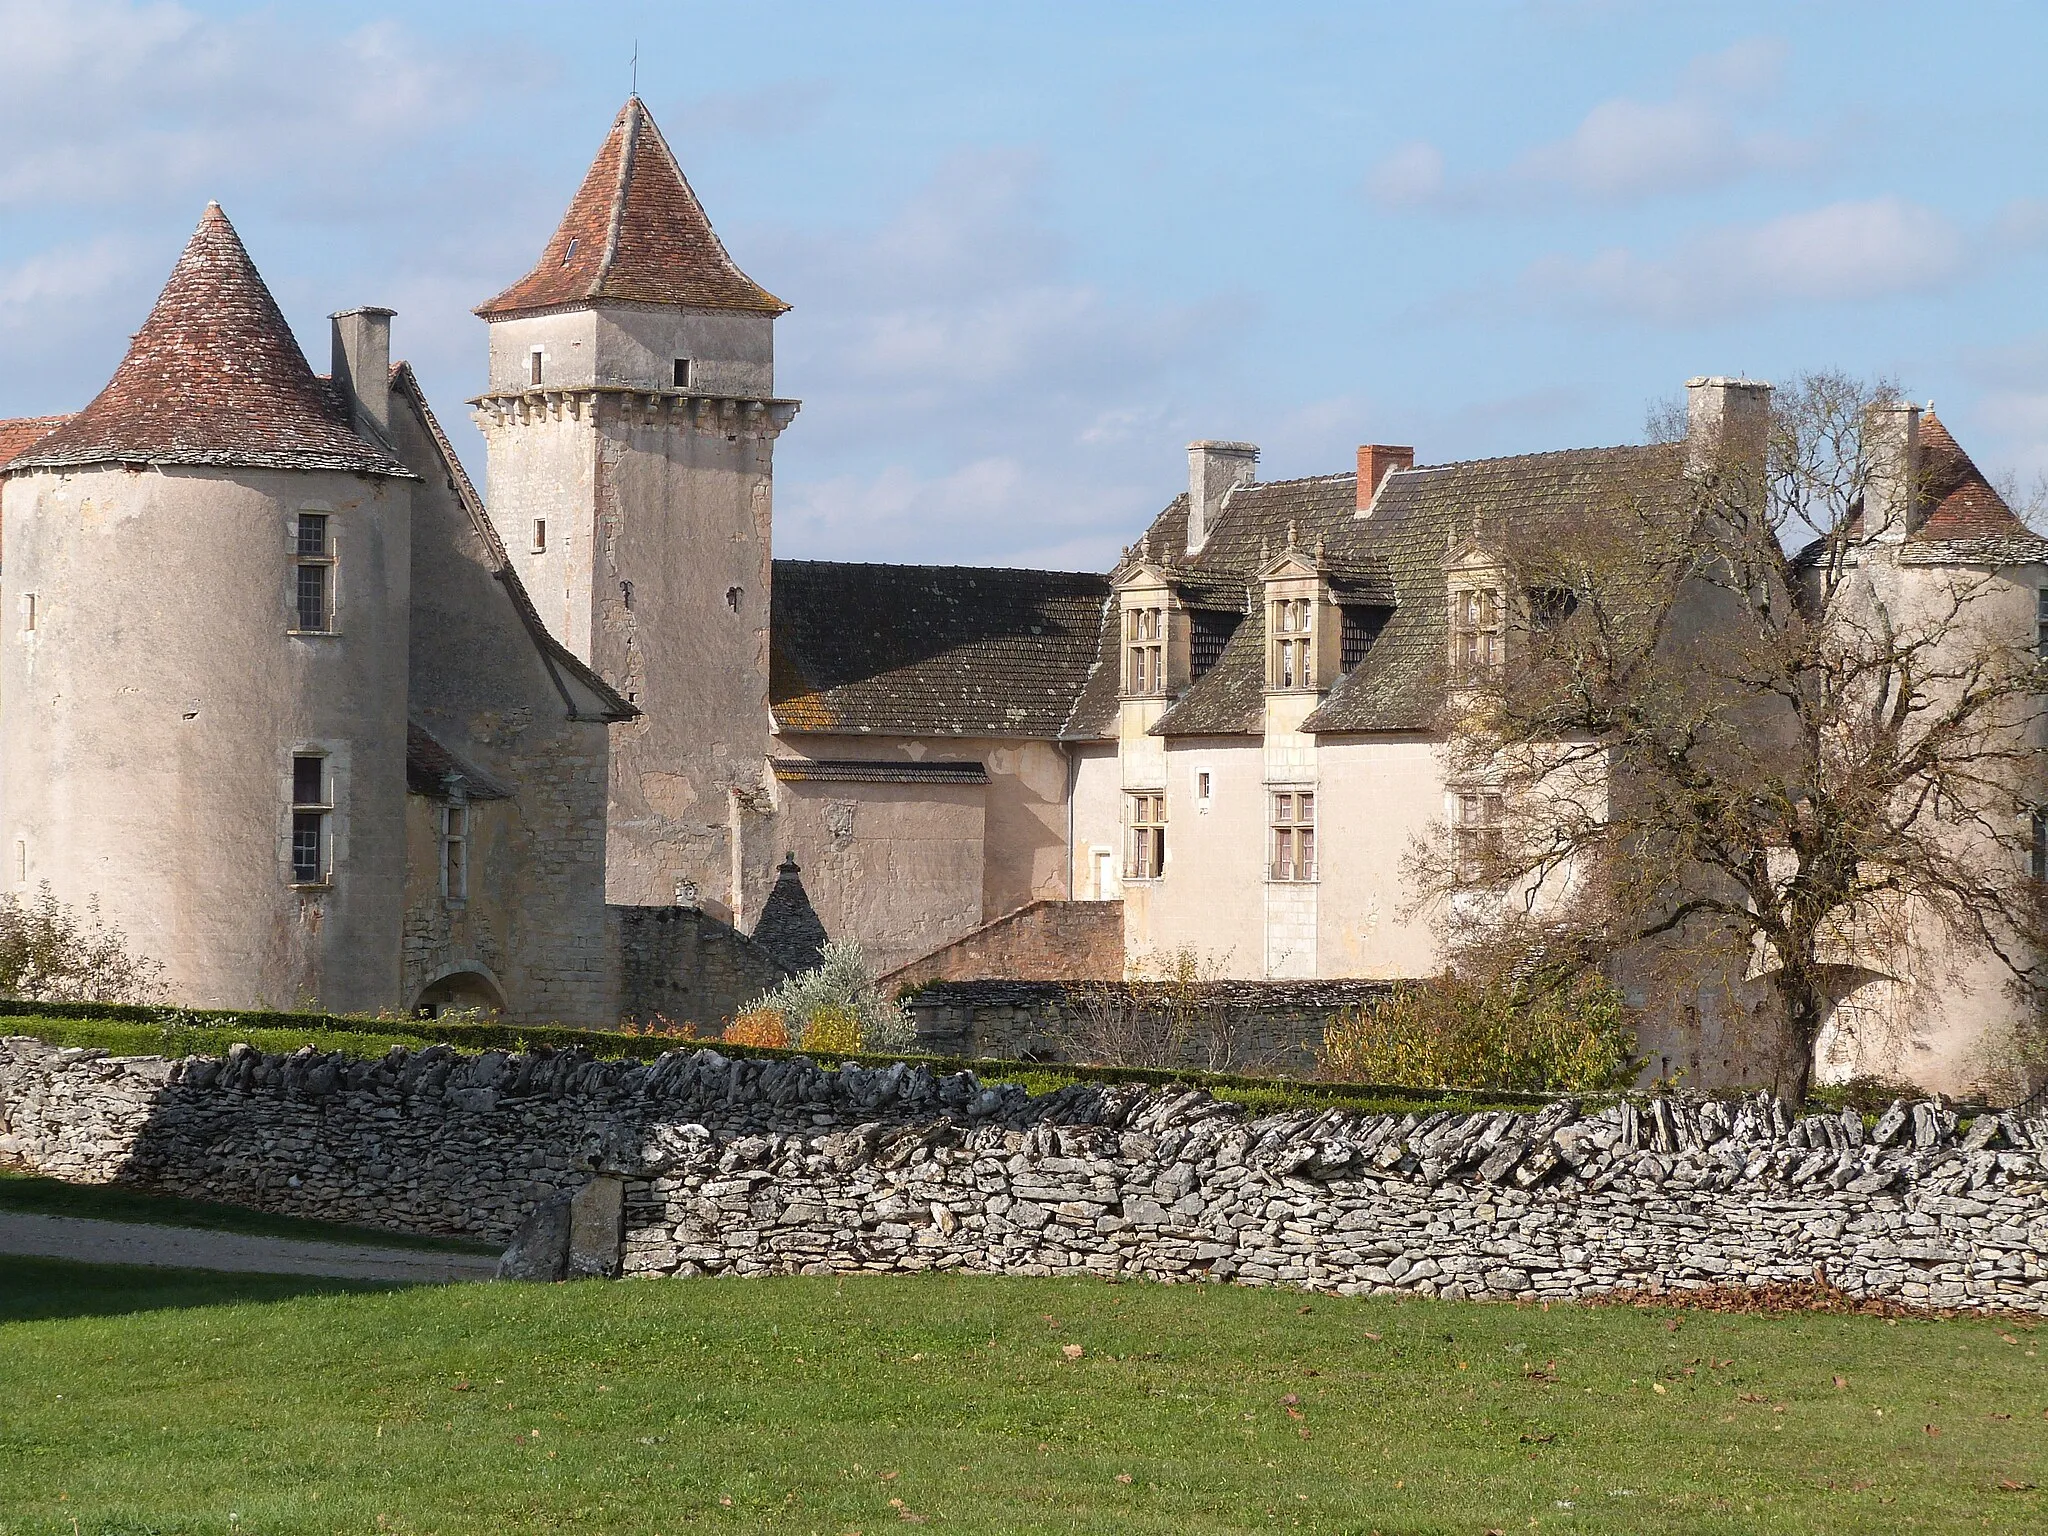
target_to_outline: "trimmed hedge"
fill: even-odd
[[[622,1031],[271,1011],[185,1010],[119,1004],[56,1004],[0,1000],[0,1034],[19,1031],[60,1045],[98,1047],[124,1054],[208,1055],[240,1041],[278,1055],[306,1046],[363,1056],[442,1043],[470,1051],[583,1048],[599,1057],[649,1060],[667,1050],[708,1048],[732,1058],[795,1059],[817,1053]],[[967,1069],[989,1082],[1018,1082],[1035,1094],[1076,1082],[1139,1083],[1162,1087],[1200,1088],[1261,1113],[1313,1107],[1382,1113],[1449,1109],[1526,1108],[1550,1103],[1553,1096],[1522,1093],[1484,1093],[1157,1069],[930,1056],[835,1054],[831,1058],[880,1067],[902,1059],[941,1075]]]

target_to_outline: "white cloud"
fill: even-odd
[[[778,329],[778,378],[808,403],[778,450],[778,549],[823,557],[1106,563],[1174,491],[1196,404],[1169,399],[1191,361],[1222,370],[1244,328],[1247,305],[1224,298],[1179,307],[1131,299],[1075,277],[1066,244],[1053,236],[1043,208],[1043,162],[1029,151],[997,150],[958,154],[882,223],[869,229],[733,236],[744,263],[773,289],[801,299]]]
[[[1725,226],[1697,232],[1664,256],[1646,256],[1618,247],[1585,259],[1551,256],[1531,265],[1520,280],[1523,293],[1533,299],[1678,324],[1693,323],[1788,302],[1863,301],[1938,289],[1957,276],[1965,267],[1969,246],[1964,232],[1937,211],[1891,196],[1840,202],[1752,225]]]
[[[48,207],[178,199],[286,174],[316,197],[354,188],[387,171],[383,155],[427,127],[465,113],[486,85],[482,75],[503,61],[442,59],[397,24],[381,21],[338,33],[268,11],[209,17],[172,3],[133,3],[129,0],[0,0],[0,35],[8,42],[9,80],[0,95],[0,127],[10,151],[0,162],[0,207]]]
[[[0,332],[41,326],[53,318],[76,311],[86,301],[99,299],[133,275],[136,265],[133,252],[126,242],[107,237],[82,245],[58,247],[42,251],[0,269]]]
[[[1384,157],[1367,175],[1367,193],[1385,207],[1445,209],[1530,206],[1562,194],[1586,203],[1624,204],[1726,184],[1755,173],[1795,169],[1813,160],[1813,145],[1791,136],[1752,130],[1734,108],[1745,99],[1767,96],[1777,88],[1785,49],[1774,39],[1753,39],[1692,61],[1672,96],[1652,101],[1621,96],[1596,104],[1565,137],[1527,150],[1503,170],[1460,177],[1448,175],[1442,150],[1425,140],[1405,144]]]

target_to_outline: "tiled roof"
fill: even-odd
[[[2026,536],[2032,535],[1931,410],[1923,413],[1918,430],[1921,453],[1921,520],[1911,537],[1914,542],[1926,542]]]
[[[13,460],[71,418],[63,415],[0,419],[0,470],[4,470]]]
[[[1311,731],[1344,732],[1428,729],[1440,707],[1449,647],[1445,558],[1457,545],[1495,530],[1575,518],[1617,490],[1676,484],[1681,462],[1677,447],[1572,450],[1393,471],[1384,482],[1368,519],[1357,516],[1355,473],[1242,486],[1230,492],[1200,553],[1185,554],[1186,499],[1178,498],[1161,513],[1131,557],[1153,561],[1189,606],[1218,606],[1290,545],[1327,574],[1339,602],[1393,610],[1359,665],[1336,684],[1306,724]],[[1252,600],[1214,665],[1168,708],[1153,731],[1164,736],[1255,734],[1263,731],[1266,639],[1264,605]],[[1104,624],[1101,656],[1069,724],[1069,737],[1100,740],[1116,734],[1119,640],[1113,624]]]
[[[470,800],[493,800],[511,798],[511,791],[490,775],[457,756],[417,722],[408,721],[405,765],[408,792],[435,797],[445,794],[449,776],[459,776]]]
[[[800,974],[820,966],[829,935],[808,897],[793,853],[778,868],[778,877],[764,903],[762,912],[751,939],[792,974]]]
[[[1052,737],[1059,735],[1099,653],[1108,580],[1094,573],[777,560],[773,566],[771,697],[778,728],[789,732]]]
[[[557,230],[530,274],[474,311],[487,318],[558,306],[608,300],[780,314],[789,307],[757,285],[739,269],[720,242],[670,148],[637,96],[631,97],[621,111]]]
[[[984,765],[977,761],[933,761],[821,760],[772,757],[769,764],[778,782],[857,782],[979,785],[990,782]]]
[[[60,467],[113,462],[338,470],[411,477],[411,471],[351,429],[346,408],[315,375],[227,217],[211,203],[114,377],[91,403],[14,460],[11,468]]]

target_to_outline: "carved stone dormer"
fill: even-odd
[[[1121,613],[1121,658],[1120,695],[1127,700],[1166,699],[1185,691],[1191,679],[1190,617],[1176,597],[1166,570],[1143,557],[1128,564],[1115,582]]]
[[[1498,676],[1506,661],[1510,587],[1505,559],[1475,536],[1453,546],[1444,559],[1448,616],[1448,673],[1456,685],[1473,685]]]
[[[1259,570],[1266,630],[1266,688],[1268,692],[1319,693],[1330,688],[1341,672],[1342,615],[1318,555],[1298,549],[1298,531],[1290,524],[1286,549]]]

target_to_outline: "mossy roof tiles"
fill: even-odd
[[[1055,737],[1060,733],[1098,653],[1108,579],[1096,573],[777,560],[773,568],[771,694],[774,716],[782,731],[822,733]]]
[[[13,459],[10,469],[132,463],[345,471],[408,477],[412,473],[385,449],[353,431],[345,404],[315,375],[235,230],[217,204],[209,204],[159,297],[112,378],[91,403]]]

